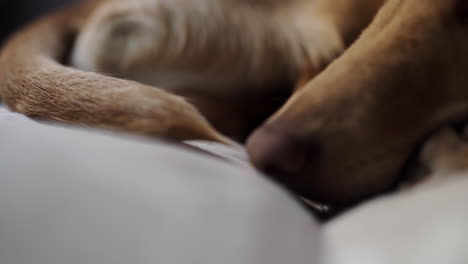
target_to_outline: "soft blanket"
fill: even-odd
[[[348,264],[405,263],[468,263],[468,206],[468,177],[462,174],[435,185],[423,186],[408,191],[382,197],[369,201],[328,223],[321,225],[286,191],[274,184],[247,165],[245,153],[241,147],[230,148],[210,143],[190,142],[195,146],[218,156],[207,155],[186,147],[172,145],[162,142],[107,133],[40,124],[0,107],[0,264],[69,264],[224,263],[270,264],[299,263]]]

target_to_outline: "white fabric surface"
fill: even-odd
[[[464,173],[431,186],[421,186],[416,189],[374,200],[342,216],[328,224],[324,227],[325,247],[325,258],[322,263],[333,264],[396,264],[439,264],[443,263],[458,264],[468,263],[468,175]]]
[[[117,138],[113,136],[40,125],[31,121],[2,119],[0,126],[0,264],[152,264],[157,263],[174,264],[191,263],[210,264],[249,263],[253,264],[316,263],[319,237],[318,227],[313,220],[288,194],[253,171],[234,166],[224,161],[159,142]]]
[[[9,111],[5,106],[0,103],[0,122],[4,120],[27,120],[28,118],[23,115]]]
[[[112,136],[35,124],[20,115],[0,111],[0,264],[116,264],[249,263],[394,264],[411,264],[468,263],[468,178],[465,173],[444,182],[373,200],[320,227],[283,191],[263,178],[246,163],[247,157],[243,148],[230,148],[212,143],[189,142],[194,146],[224,157],[231,163],[159,142],[116,138]]]

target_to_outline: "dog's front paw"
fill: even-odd
[[[437,132],[427,141],[423,147],[420,158],[421,163],[430,169],[431,175],[448,175],[468,169],[468,141],[464,140],[456,130],[450,127],[445,127]]]

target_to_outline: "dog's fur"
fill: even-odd
[[[34,117],[132,131],[153,135],[164,135],[173,138],[203,138],[220,141],[226,141],[205,120],[194,107],[181,98],[149,86],[93,73],[85,72],[62,66],[57,62],[65,60],[75,34],[79,32],[83,25],[98,5],[106,2],[89,1],[80,6],[54,14],[28,27],[14,37],[7,43],[0,56],[0,85],[1,97],[11,109]]]
[[[468,111],[468,78],[466,74],[468,67],[468,39],[467,22],[468,4],[459,0],[389,0],[381,9],[373,22],[353,45],[324,71],[297,93],[261,128],[251,138],[249,144],[250,153],[256,165],[277,174],[278,179],[296,191],[319,200],[337,203],[348,203],[386,190],[400,180],[400,173],[408,159],[420,143],[438,127],[448,122],[461,122]],[[301,147],[288,153],[284,137]],[[291,161],[286,164],[281,160],[285,154]],[[265,134],[270,138],[265,141]]]
[[[418,165],[427,172],[420,175],[428,175],[428,177],[418,178],[414,178],[415,182],[410,182],[410,186],[420,182],[433,183],[460,175],[466,175],[468,170],[468,127],[466,127],[460,132],[450,126],[446,126],[434,133],[424,145],[421,151]]]
[[[350,44],[371,20],[382,0],[351,1],[333,0],[292,0],[286,1],[264,0],[206,0],[200,1],[178,0],[103,0],[89,1],[47,17],[21,31],[9,41],[0,56],[0,94],[11,109],[35,117],[137,132],[177,139],[205,139],[227,142],[205,119],[226,134],[238,138],[244,137],[281,103],[280,99],[290,94],[293,86],[313,77]],[[56,61],[66,62],[69,51],[72,64],[81,69],[102,73],[97,74],[64,67]],[[139,81],[139,83],[108,77],[102,74]],[[188,98],[189,102],[173,94]],[[147,85],[157,85],[159,89]]]
[[[55,13],[27,27],[12,38],[0,54],[0,95],[11,109],[35,117],[142,133],[180,140],[201,139],[229,142],[219,131],[241,139],[275,107],[274,98],[289,95],[295,86],[297,93],[250,139],[249,148],[255,165],[274,174],[281,173],[279,180],[298,192],[312,198],[338,203],[345,203],[380,192],[395,184],[405,163],[418,144],[437,127],[449,121],[458,119],[468,112],[468,78],[464,75],[468,64],[466,23],[467,5],[461,0],[388,0],[372,24],[357,41],[353,42],[370,22],[385,0],[201,0],[103,0],[85,2],[75,7]],[[301,147],[288,152],[272,147],[278,134],[292,138]],[[348,50],[315,78],[333,60],[350,45]],[[68,61],[81,70],[60,65]],[[266,133],[270,139],[262,140]]]

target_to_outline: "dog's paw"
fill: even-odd
[[[450,127],[444,127],[433,135],[425,144],[422,149],[420,159],[421,163],[430,170],[431,174],[446,175],[456,172],[464,171],[468,169],[468,141],[463,140],[462,135],[458,134],[456,130]],[[468,128],[464,130],[468,132]]]

